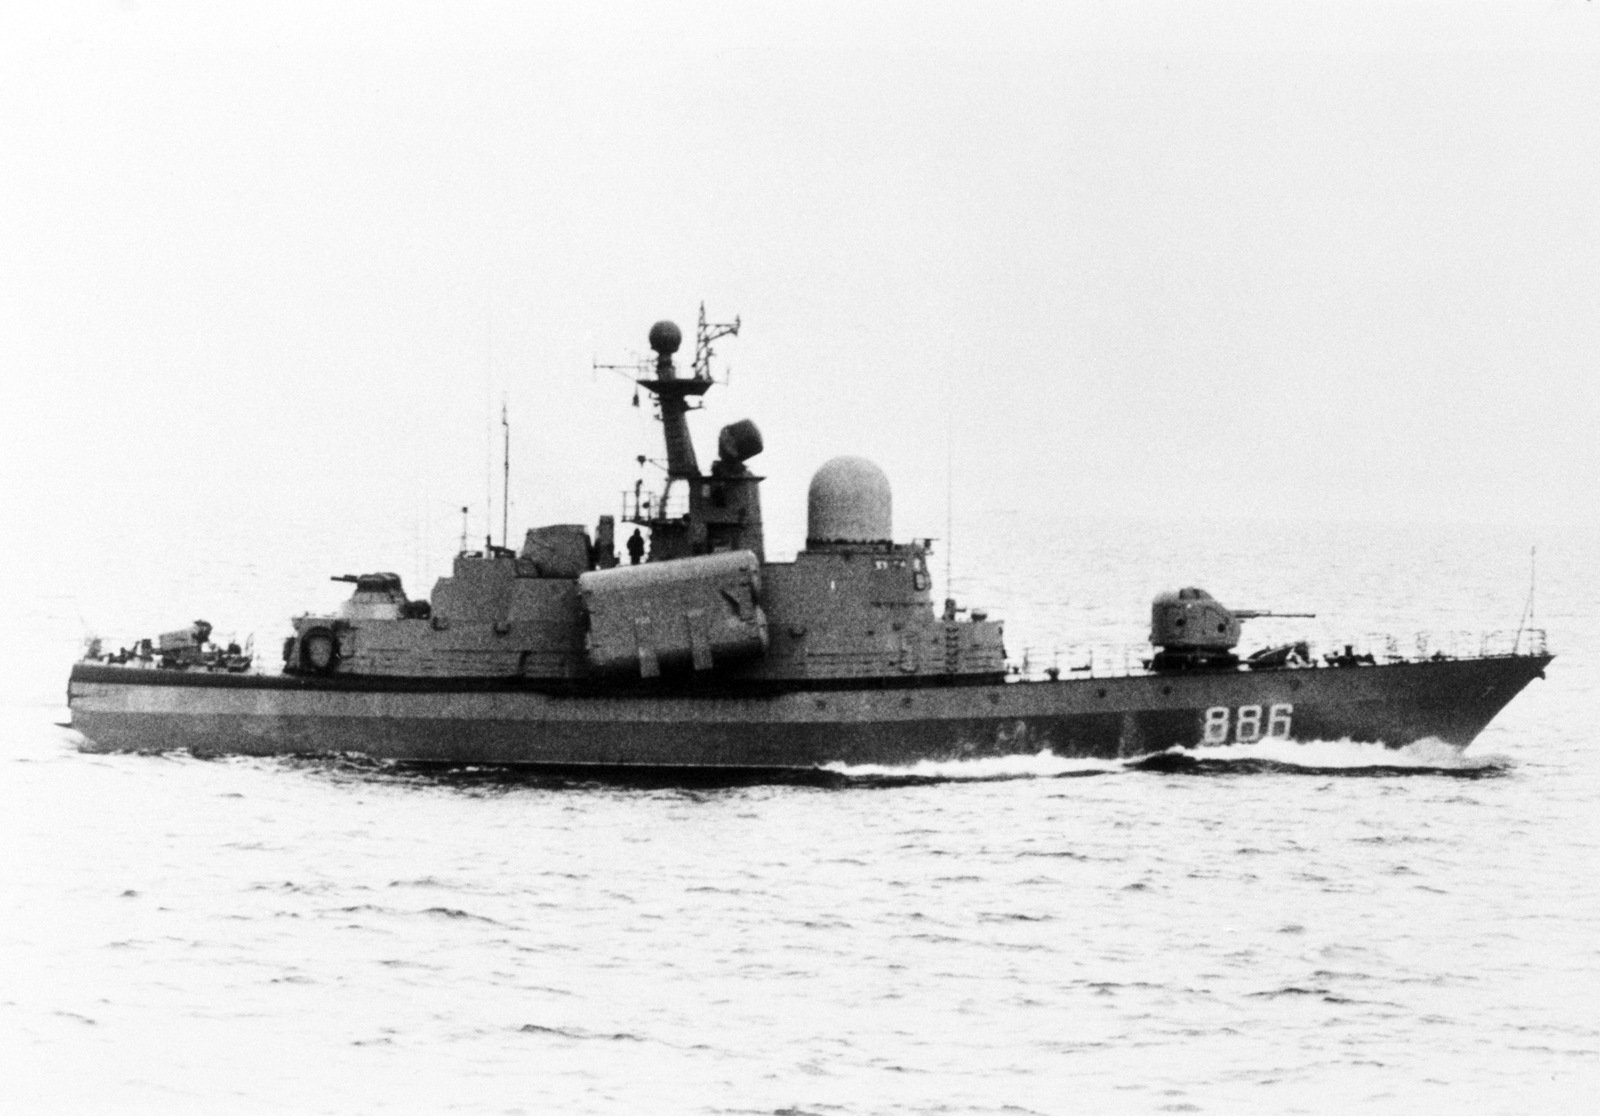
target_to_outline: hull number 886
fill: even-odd
[[[1250,743],[1265,738],[1289,738],[1294,705],[1287,703],[1277,703],[1269,706],[1257,705],[1240,706],[1236,710],[1226,706],[1209,707],[1204,714],[1202,743],[1207,745],[1226,744],[1231,740],[1236,743]]]

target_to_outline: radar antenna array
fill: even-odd
[[[712,342],[726,336],[737,335],[740,328],[740,319],[737,315],[732,323],[707,323],[705,308],[703,301],[699,308],[696,335],[696,350],[692,368],[694,379],[711,380],[710,362],[713,355]]]
[[[633,380],[633,406],[640,406],[640,388],[647,389],[653,399],[655,416],[666,429],[667,463],[639,455],[640,472],[647,463],[663,468],[667,479],[652,512],[650,500],[642,496],[643,476],[635,482],[630,509],[624,492],[624,520],[648,525],[665,514],[674,481],[695,479],[701,475],[683,417],[701,407],[700,399],[716,381],[711,374],[714,341],[738,334],[742,323],[737,315],[732,322],[708,323],[703,300],[698,311],[694,355],[689,377],[679,378],[672,360],[682,341],[678,327],[668,320],[659,321],[651,328],[650,343],[656,358],[627,364],[602,363],[597,359],[592,360],[593,371],[606,371]],[[721,383],[729,382],[726,373]]]

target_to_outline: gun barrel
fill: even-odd
[[[1279,612],[1268,610],[1233,610],[1233,615],[1240,620],[1269,617],[1274,618],[1315,618],[1316,613],[1299,613]]]

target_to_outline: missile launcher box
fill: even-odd
[[[579,594],[588,619],[586,650],[590,666],[598,672],[652,678],[665,671],[688,667],[697,673],[762,656],[767,648],[767,620],[760,606],[760,562],[752,551],[742,550],[583,573],[578,579]]]

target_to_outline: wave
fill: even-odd
[[[1159,752],[1124,758],[1065,757],[1046,749],[1033,754],[918,761],[903,765],[834,763],[812,768],[590,768],[571,770],[489,765],[466,767],[376,759],[357,755],[271,757],[267,759],[232,757],[234,762],[273,763],[314,772],[337,781],[380,782],[436,787],[459,793],[494,795],[532,789],[559,791],[658,790],[680,792],[786,785],[846,789],[1131,775],[1238,776],[1268,774],[1368,777],[1422,775],[1474,778],[1500,776],[1514,769],[1515,761],[1500,755],[1469,755],[1442,740],[1427,739],[1398,748],[1346,739],[1299,741],[1271,738],[1256,743],[1172,748]]]
[[[1032,755],[1015,755],[938,761],[926,760],[907,765],[853,765],[838,763],[825,765],[821,770],[835,775],[848,782],[909,782],[1000,781],[1016,779],[1053,778],[1112,774],[1125,769],[1125,761],[1113,759],[1075,758],[1059,757],[1047,749]]]
[[[1399,748],[1347,739],[1299,741],[1271,739],[1255,743],[1184,748],[1175,747],[1156,753],[1119,759],[1081,759],[1060,757],[1048,750],[1032,755],[921,762],[903,766],[831,764],[824,768],[846,785],[878,785],[1071,777],[1135,773],[1201,775],[1298,774],[1353,776],[1439,775],[1469,778],[1504,775],[1515,766],[1511,758],[1495,755],[1466,755],[1461,748],[1431,737]]]
[[[1178,774],[1248,774],[1263,773],[1365,776],[1440,775],[1467,778],[1506,775],[1515,765],[1510,758],[1497,755],[1466,755],[1462,749],[1435,738],[1426,738],[1398,748],[1346,739],[1299,741],[1268,739],[1256,743],[1173,749],[1128,762],[1131,769]]]

